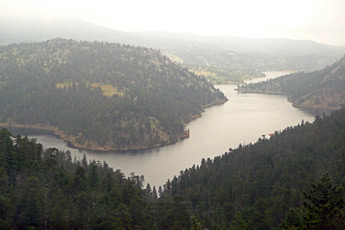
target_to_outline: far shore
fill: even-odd
[[[168,143],[163,145],[145,146],[141,146],[130,148],[114,148],[110,147],[87,144],[83,145],[75,142],[75,137],[68,135],[61,131],[59,131],[57,127],[48,126],[32,125],[27,125],[15,123],[0,123],[0,128],[10,128],[29,129],[36,130],[44,132],[46,131],[50,132],[50,134],[54,135],[67,142],[67,145],[70,147],[85,150],[104,152],[113,151],[118,152],[139,151],[143,151],[152,149],[166,146],[167,145],[175,143],[175,142]],[[179,140],[181,140],[190,137],[183,134],[183,135],[180,136]]]
[[[117,148],[106,146],[100,146],[95,143],[80,144],[75,141],[76,137],[66,134],[60,130],[56,127],[48,125],[37,125],[21,124],[13,122],[5,123],[0,121],[0,128],[9,128],[30,129],[44,132],[48,132],[47,131],[65,141],[66,141],[68,146],[79,149],[103,152],[113,151],[118,152],[141,151],[143,151],[163,147],[172,144],[189,137],[189,129],[188,132],[185,131],[178,136],[176,141],[169,142],[162,145],[158,144],[151,146],[137,146],[121,148]],[[228,101],[226,100],[218,101],[208,105],[204,107],[207,108],[217,105],[220,105]],[[185,125],[186,124],[196,119],[201,117],[201,114],[197,114],[193,116],[189,120],[185,121]]]

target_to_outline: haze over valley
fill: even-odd
[[[206,0],[174,1],[86,1],[0,0],[0,229],[144,229],[148,230],[263,229],[345,229],[345,39],[344,0],[239,1]]]

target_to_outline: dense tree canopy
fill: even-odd
[[[36,140],[18,136],[12,136],[7,130],[0,130],[0,229],[44,229],[153,229],[154,224],[152,207],[146,200],[142,186],[143,181],[137,180],[137,176],[133,175],[127,180],[120,171],[113,171],[107,164],[93,161],[87,162],[85,157],[83,162],[76,161],[72,162],[70,152],[61,152],[56,149],[49,149],[43,150],[41,145],[36,143]]]

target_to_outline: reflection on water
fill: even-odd
[[[168,146],[139,153],[137,152],[120,153],[112,152],[97,152],[80,150],[67,147],[65,142],[62,140],[50,135],[29,135],[29,137],[35,138],[46,147],[55,147],[61,150],[70,150],[74,158],[81,159],[84,152],[89,160],[94,159],[101,162],[106,161],[109,165],[115,169],[119,169],[128,176],[132,171],[136,174],[145,176],[145,181],[156,186],[163,185],[168,179],[172,179],[174,175],[178,175],[180,171],[190,167],[194,164],[199,164],[202,158],[212,158],[222,154],[230,148],[234,148],[241,144],[246,144],[256,142],[259,137],[281,130],[288,126],[292,126],[296,125],[302,121],[314,121],[314,116],[294,107],[287,101],[285,96],[258,94],[241,94],[234,90],[237,86],[227,85],[218,86],[230,100],[227,103],[209,108],[202,115],[202,117],[189,123],[188,127],[190,130],[190,138]],[[269,76],[277,75],[281,75],[283,72],[276,72]]]

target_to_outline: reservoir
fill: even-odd
[[[179,175],[180,171],[198,164],[200,164],[202,158],[213,158],[222,154],[230,148],[236,148],[240,144],[247,144],[255,142],[264,135],[268,138],[268,135],[277,131],[281,131],[289,126],[294,126],[301,123],[302,120],[312,122],[314,119],[314,115],[292,106],[287,100],[286,96],[277,95],[255,94],[241,94],[234,90],[238,86],[230,85],[218,85],[217,87],[228,97],[229,101],[222,105],[212,107],[205,110],[201,117],[189,123],[187,127],[190,131],[190,137],[174,144],[160,148],[141,152],[129,152],[125,153],[107,152],[98,152],[82,150],[71,148],[62,140],[54,136],[48,135],[33,135],[29,134],[29,138],[37,138],[38,142],[42,143],[45,148],[51,147],[55,147],[61,150],[69,150],[73,158],[82,159],[84,152],[89,160],[104,161],[115,170],[119,169],[128,177],[132,171],[137,175],[144,175],[146,183],[150,183],[151,186],[161,186],[169,179],[171,180],[175,175]],[[287,73],[283,72],[266,72],[267,78],[273,78]],[[18,134],[27,134],[22,132]]]

